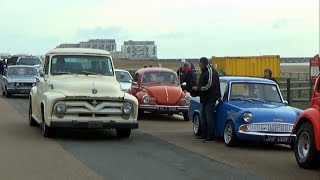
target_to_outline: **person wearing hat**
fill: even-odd
[[[203,139],[203,143],[210,142],[214,142],[214,136],[215,122],[214,115],[215,111],[216,103],[221,97],[219,76],[215,69],[209,64],[209,60],[205,57],[201,57],[199,62],[199,66],[202,72],[200,76],[198,86],[193,86],[192,89],[194,92],[190,94],[196,94],[200,96],[201,110],[201,117],[200,122],[201,130],[201,136],[196,139]]]

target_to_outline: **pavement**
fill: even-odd
[[[113,179],[118,180],[133,179],[182,179],[186,180],[191,179],[262,179],[262,178],[243,169],[237,168],[183,148],[155,136],[139,130],[133,132],[129,139],[118,139],[113,130],[101,131],[67,131],[63,130],[59,131],[57,137],[50,139],[42,137],[41,128],[29,127],[27,122],[28,104],[28,99],[21,97],[15,97],[7,99],[0,97],[0,141],[2,145],[0,149],[0,179]],[[181,120],[176,120],[186,125],[191,123]],[[189,140],[194,140],[191,136]]]

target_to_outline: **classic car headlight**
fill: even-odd
[[[253,117],[252,113],[244,113],[243,116],[244,121],[248,123],[251,122]]]
[[[61,101],[60,101],[56,103],[54,107],[54,110],[56,114],[64,114],[65,113],[67,109],[65,103]]]
[[[144,95],[142,98],[143,102],[146,104],[148,104],[150,101],[150,97],[148,95]]]
[[[191,97],[189,96],[187,96],[184,98],[187,103],[190,103],[191,99]]]
[[[122,113],[126,115],[130,115],[131,114],[133,110],[133,106],[129,103],[125,103],[122,107]]]
[[[10,83],[9,82],[8,87],[15,87],[15,83]]]

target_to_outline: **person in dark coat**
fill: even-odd
[[[271,69],[265,69],[264,72],[264,77],[265,79],[269,79],[277,83],[278,85],[278,83],[275,78],[272,77],[272,73]]]
[[[4,71],[4,63],[5,65],[4,60],[0,60],[0,75],[3,75]]]
[[[203,58],[200,58],[199,66],[202,72],[200,76],[198,86],[196,86],[192,87],[192,90],[196,92],[200,97],[201,109],[201,117],[200,121],[201,129],[201,136],[196,138],[199,139],[203,139],[203,142],[212,142],[214,141],[214,137],[215,121],[214,116],[216,105],[216,103],[221,97],[219,76],[215,69],[209,64],[209,60],[205,57],[201,57]]]

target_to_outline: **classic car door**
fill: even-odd
[[[227,107],[226,103],[228,99],[228,83],[224,81],[221,81],[220,84],[220,88],[222,100],[218,103],[216,107],[215,122],[216,127],[215,129],[215,133],[220,137],[223,132],[224,128],[227,118]]]
[[[49,71],[49,56],[46,56],[44,64],[44,68],[43,69],[44,71],[40,72],[40,76],[36,77],[36,83],[37,93],[35,101],[36,103],[37,112],[41,112],[41,108],[40,110],[41,105],[41,101],[43,93],[46,91],[47,85],[46,78],[48,77]]]

